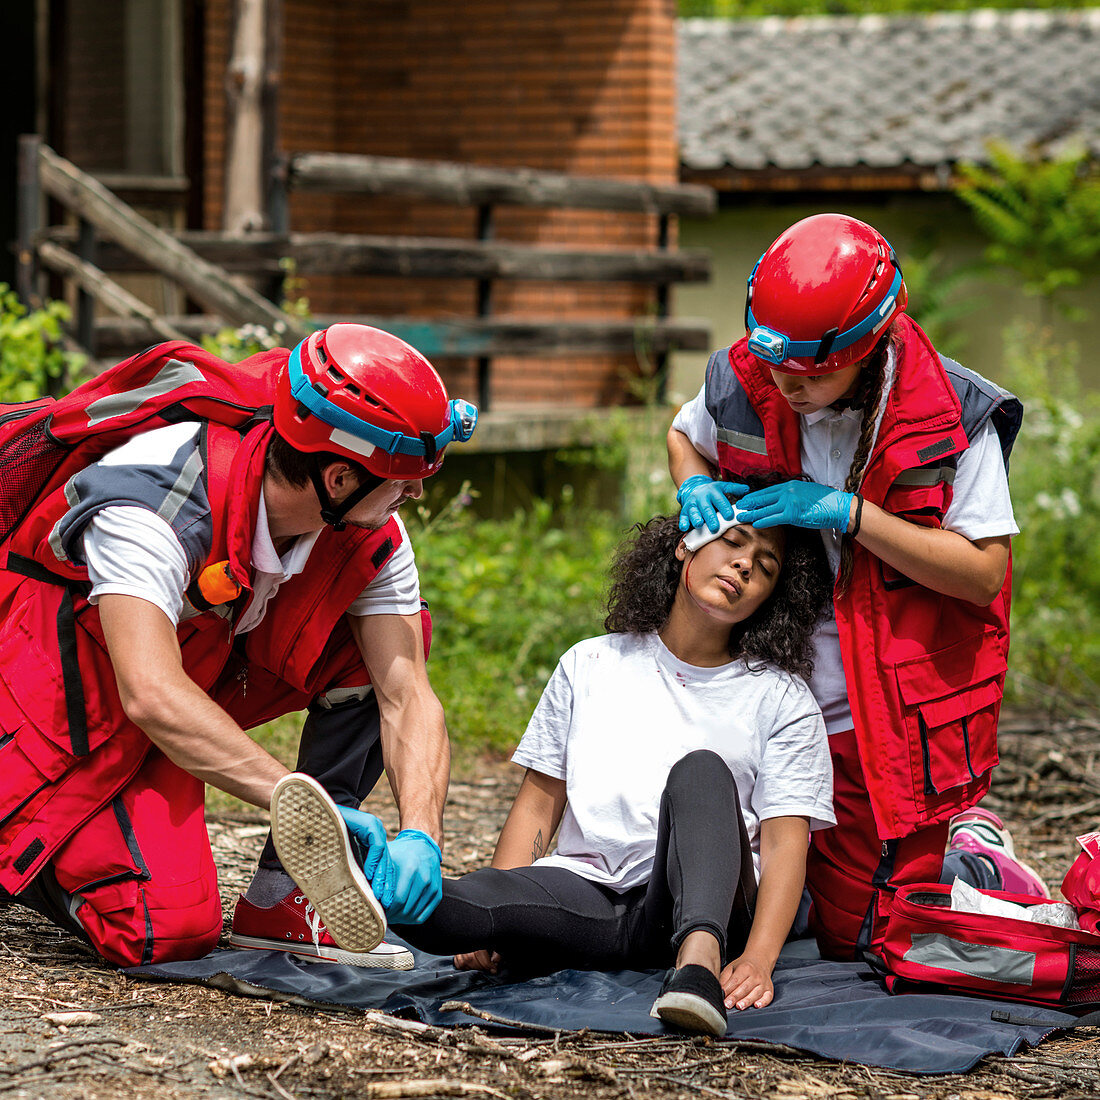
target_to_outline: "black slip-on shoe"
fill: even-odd
[[[727,1018],[721,986],[716,976],[703,966],[690,964],[680,968],[669,970],[650,1014],[667,1024],[688,1031],[710,1034],[717,1037],[723,1036],[727,1028]]]

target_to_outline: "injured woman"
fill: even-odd
[[[823,720],[804,679],[811,671],[813,627],[829,598],[829,581],[817,533],[781,527],[761,531],[729,521],[715,535],[705,529],[683,536],[673,516],[641,525],[615,557],[604,636],[582,641],[563,655],[512,759],[526,770],[489,867],[444,882],[442,901],[424,923],[393,928],[418,949],[455,956],[456,967],[527,976],[568,968],[604,970],[670,968],[652,1012],[672,1026],[719,1035],[726,1031],[727,1010],[767,1006],[774,995],[771,975],[802,898],[809,832],[833,825],[831,767]]]

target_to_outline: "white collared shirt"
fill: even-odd
[[[1020,532],[1013,515],[1007,476],[996,431],[988,420],[959,457],[951,502],[942,525],[973,541],[981,538],[1011,536]],[[800,453],[803,475],[820,484],[843,490],[859,442],[862,410],[826,408],[800,417]],[[831,616],[817,625],[814,636],[815,651],[814,672],[808,683],[820,706],[830,735],[853,727],[836,622]],[[685,434],[701,455],[717,465],[717,425],[705,406],[705,383],[695,398],[682,407],[672,426]],[[834,576],[839,565],[841,536],[831,529],[820,532]],[[893,357],[888,358],[885,395],[893,381]]]
[[[149,509],[132,505],[114,505],[103,508],[89,522],[83,534],[83,550],[93,588],[88,599],[94,605],[104,593],[118,593],[140,597],[160,608],[175,626],[179,623],[190,578],[187,557],[170,524]],[[252,543],[253,599],[235,629],[235,633],[247,633],[259,625],[279,587],[303,570],[321,531],[300,536],[279,556],[270,533],[265,500],[261,489],[257,521]],[[420,611],[419,579],[411,543],[399,517],[395,517],[402,540],[374,579],[347,609],[354,616],[385,614],[412,615]],[[168,461],[181,444],[175,425],[139,435],[126,443],[124,455],[129,464],[155,466]],[[107,465],[117,461],[122,448],[100,461]]]

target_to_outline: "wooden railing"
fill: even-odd
[[[671,249],[671,219],[677,215],[708,216],[715,208],[714,191],[700,186],[666,186],[520,169],[510,170],[379,157],[303,153],[278,165],[270,215],[273,232],[243,236],[194,231],[171,234],[154,226],[97,182],[32,137],[21,139],[20,290],[33,294],[39,264],[73,281],[79,289],[78,339],[88,347],[114,352],[132,350],[172,333],[194,338],[228,324],[259,323],[292,341],[304,332],[302,320],[288,316],[235,275],[276,282],[288,257],[301,275],[357,275],[475,280],[476,316],[460,319],[362,315],[314,318],[316,324],[355,319],[394,331],[432,357],[467,356],[477,360],[480,405],[491,406],[491,359],[506,355],[631,354],[643,341],[661,370],[671,349],[705,350],[711,341],[707,323],[669,317],[669,290],[674,283],[707,281],[711,271],[707,252]],[[288,223],[289,191],[396,196],[476,208],[477,240],[292,232]],[[657,219],[658,247],[612,250],[512,243],[493,239],[494,210],[500,206],[584,209],[651,215]],[[590,321],[554,317],[506,318],[493,315],[493,285],[513,280],[559,282],[615,282],[651,287],[653,308],[643,316]],[[156,271],[171,280],[208,313],[159,318],[106,273]],[[78,227],[42,227],[28,211],[39,209],[43,192],[79,218]],[[97,302],[115,316],[93,316]]]

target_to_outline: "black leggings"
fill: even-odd
[[[443,899],[424,924],[395,926],[395,930],[413,946],[437,954],[463,953],[485,948],[498,951],[509,971],[546,974],[564,968],[593,969],[652,968],[671,966],[681,942],[691,931],[708,930],[718,939],[724,963],[742,952],[751,926],[757,887],[751,851],[733,777],[722,758],[708,750],[695,750],[677,762],[670,772],[661,801],[654,867],[649,882],[621,893],[559,867],[527,867],[510,870],[484,869],[444,882]]]

